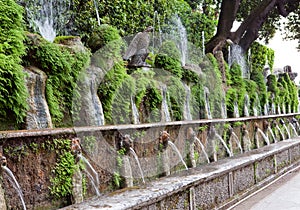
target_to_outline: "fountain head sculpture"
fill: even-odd
[[[211,125],[208,132],[208,136],[211,140],[212,139],[216,136],[216,130],[214,126],[212,125]]]
[[[281,125],[284,125],[285,123],[286,122],[282,119],[279,120],[279,121]]]
[[[263,123],[263,129],[266,130],[267,130],[269,126],[269,122],[266,120],[264,120]]]
[[[154,28],[151,26],[149,26],[142,32],[137,33],[130,43],[123,57],[124,60],[129,61],[128,63],[128,67],[135,67],[133,68],[140,67],[150,67],[150,65],[145,62],[146,59],[149,53],[148,48],[148,47],[150,43],[150,35]]]
[[[168,141],[170,140],[170,134],[166,131],[161,131],[160,134],[159,139],[159,143],[162,144],[164,149],[166,149],[168,145]]]
[[[6,157],[1,154],[0,157],[0,164],[2,167],[7,166],[7,161]]]
[[[256,122],[255,121],[254,126],[255,131],[258,130],[259,126],[260,125]]]
[[[80,143],[80,139],[77,137],[76,137],[72,139],[71,146],[71,150],[73,155],[75,156],[76,162],[78,162],[80,158],[79,156],[81,155],[82,151],[82,149]]]
[[[125,150],[125,154],[128,154],[130,150],[130,148],[133,148],[133,141],[130,136],[129,134],[124,134],[126,135],[119,134],[119,140],[118,145],[119,143],[118,148],[119,146],[118,150],[124,149]]]

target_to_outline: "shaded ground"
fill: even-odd
[[[259,192],[242,202],[235,206],[229,209],[236,210],[244,210],[248,209],[255,210],[279,210],[286,209],[284,210],[291,209],[296,210],[300,209],[300,168],[299,168],[287,174],[269,186],[263,189]]]

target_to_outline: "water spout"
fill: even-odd
[[[7,162],[6,157],[5,157],[1,155],[0,159],[1,163],[2,170],[8,175],[8,179],[10,183],[11,183],[13,187],[17,192],[21,202],[24,210],[26,210],[26,207],[25,202],[23,197],[23,193],[21,188],[14,175],[11,170],[7,167]]]
[[[170,141],[168,141],[168,145],[174,150],[172,151],[175,151],[183,164],[186,170],[188,170],[188,168],[184,160],[183,159],[183,158],[178,149],[174,143]]]
[[[288,139],[292,138],[291,137],[290,133],[283,119],[280,119],[280,122],[283,126],[286,132],[287,136]]]
[[[196,136],[195,139],[195,141],[200,145],[201,149],[204,154],[208,164],[209,162],[210,164],[210,161],[208,155],[205,150],[205,147],[204,146],[200,140],[200,138],[199,140]]]
[[[218,140],[219,139],[225,148],[230,158],[231,157],[233,156],[233,154],[228,147],[226,143],[220,135],[216,133],[215,136]]]
[[[96,14],[98,25],[99,27],[101,25],[100,20],[98,9],[98,6],[96,0],[93,0],[93,1],[95,8]]]
[[[270,145],[270,143],[269,139],[262,130],[258,127],[256,127],[257,131],[256,130],[257,135],[259,133],[262,137],[267,145]],[[257,140],[258,142],[258,139]],[[259,145],[258,146],[259,148]]]
[[[162,97],[163,95],[161,108],[162,112],[162,121],[165,122],[170,122],[171,120],[170,114],[169,112],[169,108],[167,102],[167,88],[168,87],[164,86],[162,88]]]
[[[233,128],[232,127],[228,128],[230,129],[231,137],[230,135],[230,140],[233,139],[236,143],[239,148],[241,153],[243,153],[243,149],[241,145],[240,141],[238,137],[233,130]]]
[[[140,162],[137,155],[132,147],[130,147],[130,152],[134,157],[138,166],[142,179],[142,180],[145,185],[144,175],[141,167]]]
[[[277,123],[276,122],[276,126],[275,126],[281,136],[281,139],[284,140],[285,138],[283,133]]]

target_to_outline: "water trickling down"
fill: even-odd
[[[133,122],[135,124],[140,124],[139,117],[139,113],[135,103],[132,96],[131,97],[131,106],[132,110]]]
[[[191,91],[189,86],[184,83],[183,82],[184,89],[185,87],[186,95],[184,103],[184,110],[183,117],[184,115],[184,120],[192,120],[191,112],[190,109],[190,105]]]
[[[215,136],[216,138],[220,140],[220,141],[223,145],[227,152],[230,157],[234,156],[233,155],[233,154],[229,148],[228,147],[226,143],[220,135],[216,133]]]
[[[239,148],[241,153],[243,153],[243,149],[240,142],[238,137],[233,130],[232,132],[231,130],[231,134],[230,139],[233,139],[236,143]]]
[[[259,133],[263,138],[264,140],[267,145],[270,145],[270,143],[269,139],[260,128],[257,128],[257,135]]]
[[[206,119],[212,119],[211,111],[209,101],[209,89],[206,87],[204,87],[204,95],[205,105],[204,103],[205,107],[205,115]]]
[[[276,137],[275,137],[274,133],[271,128],[272,127],[268,127],[268,130],[271,135],[271,136],[273,139],[274,143],[278,142],[277,141]]]
[[[244,116],[247,117],[249,116],[249,112],[250,102],[248,94],[245,94],[244,103]]]
[[[152,48],[153,46],[152,53],[154,54],[156,49],[160,47],[162,44],[162,33],[160,24],[160,20],[159,15],[157,11],[154,12],[153,23],[153,35]]]
[[[170,114],[169,112],[169,108],[167,102],[167,88],[168,87],[164,86],[162,88],[162,97],[163,95],[162,100],[161,110],[162,114],[162,121],[165,122],[170,122],[171,120]]]
[[[249,76],[249,71],[246,60],[244,54],[245,54],[243,50],[239,45],[235,44],[232,43],[230,46],[228,60],[229,67],[230,66],[234,63],[236,63],[240,66],[242,71],[242,75],[240,75],[244,78],[248,78]]]

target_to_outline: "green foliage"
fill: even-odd
[[[87,42],[87,44],[93,52],[94,52],[108,44],[110,42],[114,40],[118,40],[121,38],[117,29],[111,26],[106,24],[101,24],[103,25],[98,26],[92,33],[90,37]]]
[[[297,88],[295,84],[291,81],[289,75],[286,73],[282,75],[281,74],[278,80],[279,94],[280,100],[279,104],[285,106],[286,110],[288,110],[289,105],[292,109],[297,110],[298,104]]]
[[[23,9],[12,0],[2,0],[0,3],[0,52],[0,122],[8,123],[6,122],[10,120],[13,124],[17,125],[21,123],[26,115],[26,111],[28,107],[26,100],[28,95],[25,85],[25,75],[22,67],[20,64],[21,58],[25,53],[25,48],[23,42],[25,37],[24,35],[22,17]]]
[[[271,70],[273,69],[274,59],[274,50],[273,50],[270,48],[257,42],[254,42],[251,46],[251,51],[253,52],[251,55],[251,64],[252,68],[262,72],[263,71],[266,64],[268,64]]]
[[[49,142],[52,147],[51,146],[50,148],[48,144],[48,149],[53,150],[56,152],[57,156],[57,161],[55,165],[52,170],[52,177],[51,175],[50,180],[51,186],[49,187],[50,191],[50,194],[56,199],[67,198],[72,195],[72,177],[76,168],[75,159],[73,155],[70,150],[71,141],[70,140],[60,139],[54,139],[51,143]]]
[[[113,123],[113,105],[114,101],[117,97],[118,90],[123,87],[122,86],[124,81],[130,77],[126,74],[126,70],[124,66],[122,64],[124,63],[116,63],[111,70],[106,73],[104,78],[100,84],[98,88],[98,95],[101,100],[103,106],[103,110],[105,114],[105,117],[106,123]],[[127,102],[125,101],[124,103],[128,103],[128,100]],[[129,99],[130,101],[130,96]]]
[[[250,76],[250,79],[254,81],[257,85],[258,89],[257,89],[260,102],[260,104],[264,105],[267,101],[267,91],[265,82],[264,77],[262,73],[263,72],[256,69],[253,69]]]
[[[90,60],[90,53],[87,51],[80,51],[76,52],[67,46],[65,46],[54,44],[33,36],[27,36],[26,42],[28,50],[27,57],[23,58],[27,61],[27,65],[33,65],[38,67],[45,71],[48,77],[46,85],[46,96],[53,124],[57,127],[66,126],[64,117],[67,115],[71,116],[72,104],[73,98],[78,95],[77,82],[80,73],[84,71]]]
[[[51,185],[50,188],[50,194],[55,197],[53,198],[59,199],[72,195],[72,177],[74,173],[75,167],[75,161],[74,157],[71,152],[71,151],[63,153],[59,157],[59,159],[55,166],[53,170],[54,175],[55,176],[50,178]]]
[[[178,120],[183,120],[183,110],[186,92],[181,80],[177,77],[171,77],[168,83],[168,87],[167,92],[169,99],[169,107],[171,107],[171,111],[172,119],[177,121]]]
[[[175,43],[172,41],[168,40],[164,42],[163,41],[161,48],[160,46],[159,53],[161,54],[165,54],[170,57],[177,60],[180,60],[180,56],[181,57],[179,49],[177,48]]]
[[[170,55],[164,54],[160,54],[160,53],[156,56],[155,61],[155,67],[160,68],[162,68],[170,72],[175,75],[179,78],[183,77],[182,76],[183,71],[181,65],[180,60],[177,59],[169,56]]]
[[[239,109],[239,113],[241,117],[243,114],[244,106],[244,102],[246,91],[245,83],[242,77],[241,67],[238,64],[234,63],[233,64],[229,70],[229,74],[231,75],[230,79],[231,80],[227,79],[227,82],[230,86],[226,93],[226,101],[227,113],[228,117],[233,117],[234,109],[234,102],[237,102]]]

